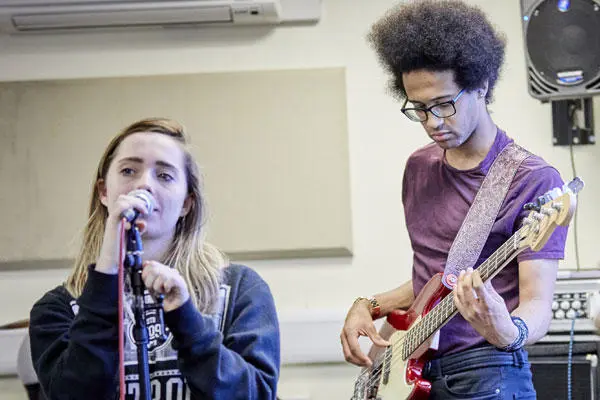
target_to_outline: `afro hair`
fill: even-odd
[[[374,24],[368,36],[368,40],[374,47],[383,66],[392,76],[390,87],[394,95],[401,100],[407,97],[402,78],[403,73],[424,69],[434,71],[453,70],[457,85],[469,91],[482,87],[487,80],[488,86],[486,104],[491,102],[493,89],[498,78],[503,61],[506,41],[504,35],[496,31],[481,9],[455,0],[418,0],[400,3]]]

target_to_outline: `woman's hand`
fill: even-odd
[[[189,292],[185,281],[176,269],[170,267],[155,261],[148,261],[143,263],[142,275],[142,279],[147,289],[154,295],[164,294],[163,307],[165,312],[175,310],[185,303],[189,298]]]
[[[95,269],[96,271],[108,274],[117,274],[119,265],[121,261],[118,254],[119,250],[120,232],[122,221],[122,215],[126,210],[135,209],[139,211],[141,216],[146,216],[151,211],[147,209],[147,203],[139,198],[127,194],[120,195],[114,203],[108,207],[108,213],[102,245]],[[137,225],[142,233],[145,228],[145,223],[142,221],[138,221]],[[127,221],[125,228],[130,230],[131,226]]]

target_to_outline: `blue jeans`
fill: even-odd
[[[467,399],[472,400],[536,400],[536,394],[532,381],[532,376],[526,350],[521,349],[515,352],[504,352],[490,346],[486,346],[446,356],[429,361],[425,366],[423,373],[423,377],[432,383],[430,400],[436,400],[440,399],[449,400]]]

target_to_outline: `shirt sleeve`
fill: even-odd
[[[94,399],[115,399],[117,387],[116,377],[118,368],[117,281],[117,277],[90,270],[89,276],[82,294],[77,301],[79,310],[76,316],[72,309],[72,298],[64,288],[58,288],[48,293],[34,305],[30,313],[30,326],[29,331],[33,364],[40,383],[48,400],[61,399],[87,399],[92,394]]]
[[[208,398],[235,400],[267,400],[276,398],[276,389],[280,364],[280,347],[279,328],[273,299],[267,284],[251,270],[244,277],[235,297],[230,300],[234,302],[232,309],[233,314],[231,323],[224,331],[224,336],[206,316],[199,312],[190,300],[179,308],[165,314],[165,321],[174,336],[174,348],[178,351],[179,365],[193,394]]]

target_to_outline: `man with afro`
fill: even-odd
[[[340,336],[346,361],[369,368],[394,331],[388,323],[378,333],[372,320],[388,315],[393,310],[407,310],[433,275],[444,272],[449,251],[471,205],[494,161],[513,140],[492,119],[488,110],[504,59],[505,39],[492,25],[483,11],[463,1],[403,1],[374,24],[368,37],[384,68],[391,75],[390,88],[401,104],[401,109],[407,118],[421,125],[432,142],[411,154],[404,170],[402,197],[406,223],[413,252],[412,279],[397,288],[371,296],[357,298],[349,310]],[[536,252],[527,249],[514,258],[491,280],[484,283],[477,268],[519,229],[528,212],[522,207],[551,189],[564,185],[559,173],[541,158],[526,151],[527,156],[516,169],[475,266],[459,272],[451,294],[458,313],[439,330],[439,347],[423,366],[422,378],[431,384],[430,399],[536,399],[527,353],[522,346],[536,342],[546,334],[552,315],[551,306],[558,262],[563,257],[567,228],[558,227],[542,249]],[[367,336],[374,344],[368,356],[361,352],[358,342],[359,336]],[[513,132],[522,136],[528,132]]]

